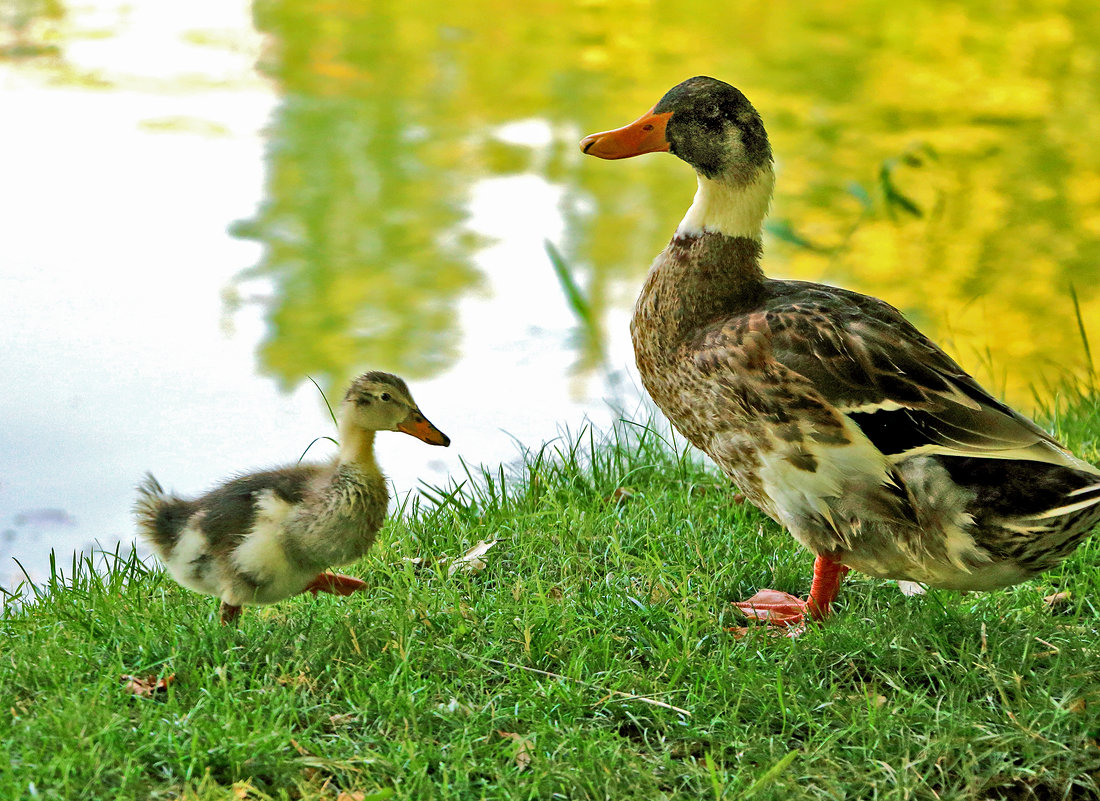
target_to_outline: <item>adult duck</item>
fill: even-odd
[[[673,425],[694,445],[709,455],[752,501],[816,555],[808,599],[766,589],[737,605],[747,616],[800,631],[804,619],[827,617],[846,570],[958,590],[987,590],[1015,584],[1057,565],[1100,521],[1100,470],[1072,455],[1040,427],[996,399],[891,306],[877,299],[823,284],[766,279],[760,267],[762,228],[774,187],[773,155],[760,115],[739,90],[711,77],[694,77],[674,87],[645,115],[623,128],[591,135],[581,141],[582,152],[608,160],[669,151],[696,169],[699,191],[674,236],[650,269],[634,311],[630,330],[643,385]]]
[[[238,476],[191,501],[166,494],[152,474],[140,485],[136,511],[140,532],[164,563],[171,576],[183,587],[221,598],[221,623],[233,622],[245,604],[269,604],[306,591],[348,595],[366,586],[359,578],[323,571],[326,567],[350,563],[366,554],[385,518],[389,499],[387,484],[373,453],[376,431],[402,431],[433,445],[447,446],[450,439],[429,422],[420,411],[402,378],[375,370],[358,377],[347,390],[340,409],[339,452],[334,461],[326,464],[300,464]]]

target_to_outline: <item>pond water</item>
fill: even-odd
[[[384,0],[201,0],[168,6],[154,0],[13,0],[0,13],[0,373],[0,583],[43,572],[49,553],[132,541],[132,488],[146,469],[179,492],[196,492],[234,471],[292,461],[317,437],[334,433],[311,377],[335,400],[350,377],[367,368],[391,369],[407,378],[422,409],[455,443],[445,451],[396,435],[380,437],[380,457],[399,494],[446,481],[468,463],[497,464],[589,421],[605,428],[620,410],[643,416],[626,330],[631,302],[651,259],[663,246],[695,193],[689,168],[668,155],[605,163],[580,155],[579,137],[633,120],[676,81],[707,73],[739,85],[762,113],[777,156],[778,188],[765,244],[769,274],[830,282],[881,297],[901,308],[987,385],[1027,410],[1052,387],[1089,369],[1080,331],[1100,335],[1100,8],[1093,2],[847,2],[819,8],[630,0],[422,3],[418,12]],[[582,301],[569,300],[546,245],[558,251]]]

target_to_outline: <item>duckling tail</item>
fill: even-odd
[[[171,554],[183,526],[190,513],[189,504],[181,499],[166,494],[162,487],[151,473],[147,473],[137,488],[138,496],[134,506],[134,511],[140,534],[156,551],[163,560]]]

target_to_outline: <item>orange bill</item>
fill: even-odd
[[[652,152],[667,152],[670,147],[665,135],[665,130],[672,112],[657,113],[652,109],[635,121],[624,127],[609,131],[589,135],[580,142],[583,153],[605,159],[621,159]]]
[[[397,427],[397,430],[411,435],[429,444],[443,446],[447,446],[451,443],[449,437],[440,431],[417,410],[413,410]]]

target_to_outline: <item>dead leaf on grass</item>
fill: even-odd
[[[669,591],[660,581],[649,580],[649,581],[638,578],[632,579],[632,587],[639,596],[646,597],[650,604],[660,604],[672,597]]]
[[[457,611],[464,620],[472,620],[476,618],[475,614],[471,606],[464,601],[460,601]]]
[[[557,602],[562,600],[564,595],[563,591],[560,587],[555,585],[549,588],[547,592],[547,597],[549,600]]]
[[[616,488],[610,495],[605,498],[606,502],[618,505],[622,505],[629,501],[636,493],[635,489],[620,486]]]
[[[480,541],[472,548],[461,556],[454,559],[448,569],[448,576],[452,576],[458,572],[475,572],[483,570],[487,567],[487,563],[481,558],[493,547],[497,544],[499,540]]]
[[[355,723],[360,719],[357,713],[338,713],[329,716],[329,724],[333,727],[340,727],[349,726]]]
[[[879,709],[887,705],[888,700],[884,695],[876,694],[846,694],[842,696],[846,702],[858,706],[869,705],[874,708]]]
[[[1079,697],[1067,705],[1067,711],[1073,714],[1082,714],[1087,709],[1087,702],[1085,698]]]
[[[123,684],[124,690],[138,697],[152,697],[156,692],[166,691],[168,685],[175,681],[175,673],[166,677],[150,676],[142,677],[126,674],[120,675],[120,680]]]
[[[497,734],[503,738],[511,740],[514,746],[513,760],[518,770],[522,771],[528,769],[533,759],[533,742],[522,735],[517,733],[498,730]]]
[[[314,688],[315,680],[305,673],[300,671],[297,675],[286,674],[276,677],[276,682],[282,686]]]
[[[1043,600],[1049,610],[1054,611],[1067,607],[1070,603],[1073,596],[1071,591],[1060,591],[1044,597]]]

